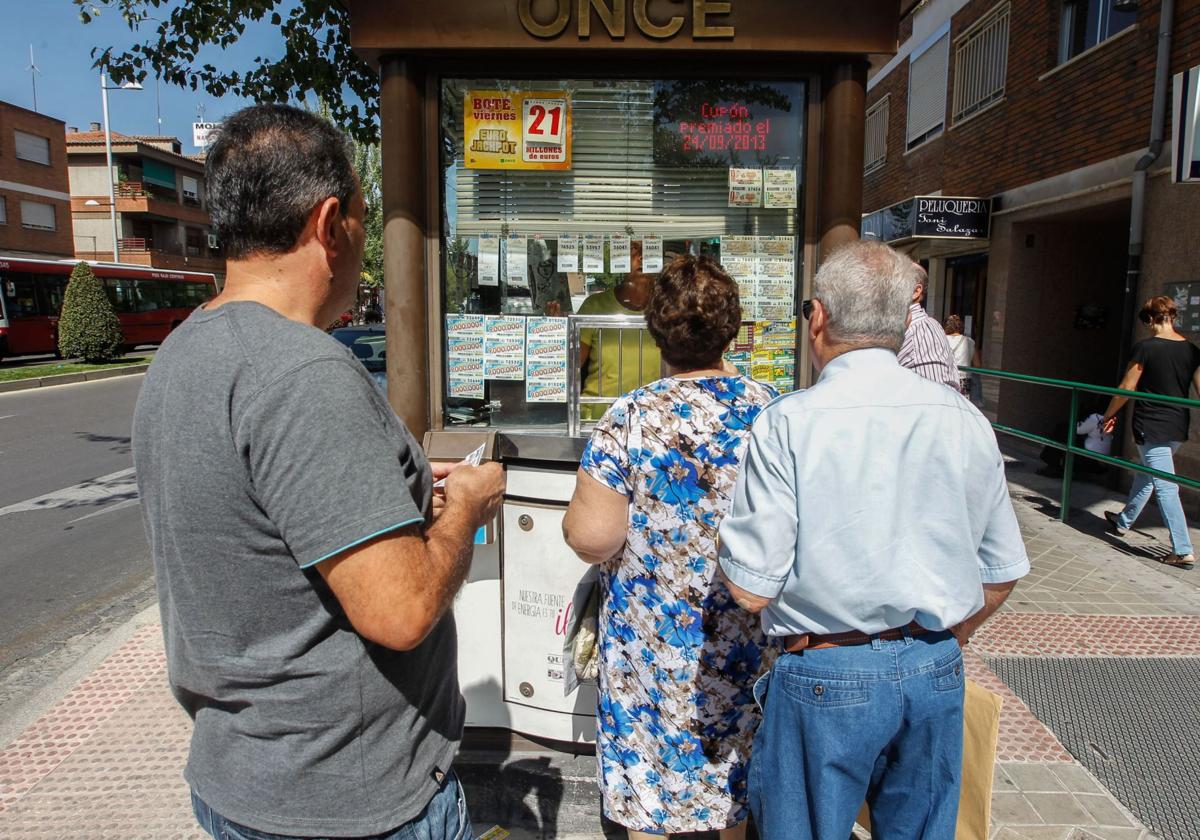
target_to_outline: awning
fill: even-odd
[[[924,239],[987,240],[990,234],[991,199],[978,197],[933,196],[915,196],[882,209],[862,216],[862,238],[877,239],[890,244]]]
[[[155,185],[174,189],[176,185],[176,176],[175,169],[171,166],[149,158],[143,158],[142,165],[142,178],[143,182]]]

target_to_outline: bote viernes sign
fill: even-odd
[[[967,197],[915,196],[915,202],[912,235],[916,237],[941,238],[988,239],[990,228],[991,201],[985,198]]]
[[[571,169],[571,116],[569,95],[563,91],[516,92],[495,90],[468,90],[464,102],[464,162],[467,169],[566,170]]]

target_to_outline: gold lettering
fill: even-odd
[[[552,38],[562,34],[568,24],[570,13],[570,0],[556,0],[557,16],[552,22],[544,24],[536,20],[533,13],[533,0],[519,0],[519,16],[522,24],[529,33],[535,36],[545,38]]]
[[[580,38],[590,38],[591,11],[594,7],[611,38],[623,38],[625,34],[626,0],[612,0],[613,4],[611,9],[605,0],[578,0],[578,33]]]
[[[693,38],[732,38],[735,34],[735,28],[731,26],[710,26],[707,21],[708,15],[728,15],[731,11],[732,1],[717,2],[713,0],[693,0]]]
[[[684,23],[684,17],[680,15],[673,16],[665,25],[658,25],[650,19],[648,8],[649,0],[633,0],[633,13],[636,24],[642,33],[649,37],[664,39],[672,37],[679,32]]]

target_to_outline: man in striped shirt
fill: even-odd
[[[940,324],[927,313],[921,304],[927,281],[927,274],[922,267],[914,262],[917,267],[917,282],[914,288],[910,308],[909,322],[905,332],[903,343],[897,355],[899,364],[925,378],[942,383],[960,392],[958,369],[946,335]]]

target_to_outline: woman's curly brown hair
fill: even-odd
[[[658,277],[645,310],[647,326],[664,359],[677,370],[696,370],[719,365],[721,355],[740,329],[742,315],[736,283],[717,262],[710,258],[685,255],[674,259]]]

